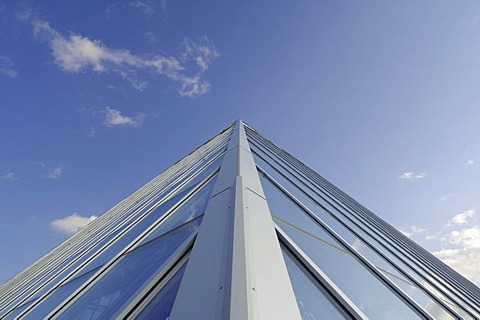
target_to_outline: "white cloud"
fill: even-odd
[[[465,163],[466,166],[470,166],[474,164],[475,163],[474,160],[469,159],[469,161],[468,159]]]
[[[157,42],[158,42],[158,40],[153,32],[149,31],[150,32],[145,32],[144,35],[147,40],[151,43],[153,44]]]
[[[418,233],[422,233],[426,232],[426,229],[419,227],[414,225],[414,226],[411,227],[412,232],[417,234]]]
[[[95,137],[97,132],[94,126],[92,126],[88,132],[87,135],[89,138],[93,138]]]
[[[51,222],[50,227],[54,230],[70,235],[76,233],[84,227],[89,223],[97,218],[96,216],[84,217],[81,216],[76,213],[70,215],[63,218],[57,219]]]
[[[212,47],[197,44],[189,39],[185,39],[184,42],[185,52],[182,56],[182,59],[185,61],[192,59],[200,68],[203,71],[207,70],[209,65],[216,59],[219,57],[219,53]]]
[[[425,238],[426,241],[430,241],[436,239],[436,235],[427,235]]]
[[[136,1],[130,3],[130,5],[138,9],[148,18],[150,18],[155,12],[155,10],[153,6],[145,1],[136,0]]]
[[[453,196],[455,195],[452,193],[444,195],[439,198],[438,197],[438,201],[445,201],[452,197]]]
[[[141,114],[134,118],[126,116],[123,116],[118,110],[108,107],[105,110],[105,116],[104,125],[108,127],[123,126],[130,126],[134,127],[139,126],[143,123],[143,118],[145,117]]]
[[[93,40],[74,33],[64,36],[50,26],[49,22],[34,19],[33,24],[34,35],[38,38],[48,42],[50,46],[56,65],[64,71],[75,73],[90,71],[101,73],[109,72],[118,74],[135,88],[143,91],[149,83],[145,80],[138,80],[139,72],[146,72],[149,76],[162,75],[177,83],[177,90],[180,95],[192,98],[202,95],[210,89],[211,85],[201,77],[213,61],[217,59],[219,55],[214,46],[209,43],[207,38],[203,38],[201,44],[185,39],[183,45],[185,53],[181,54],[179,59],[171,56],[154,55],[144,56],[136,55],[125,49],[114,49],[108,47],[98,40]],[[195,67],[192,72],[191,61]]]
[[[465,224],[467,223],[467,219],[473,217],[475,213],[475,210],[471,209],[470,209],[456,215],[449,221],[449,225],[453,224],[457,225],[461,224]]]
[[[0,180],[11,181],[13,181],[18,180],[18,179],[14,173],[13,172],[9,172],[4,175],[0,176]]]
[[[413,233],[411,232],[399,229],[400,232],[407,237],[411,238],[409,237],[413,236]]]
[[[12,79],[16,78],[18,76],[18,72],[15,70],[14,65],[12,59],[6,56],[0,56],[0,73]]]
[[[438,257],[438,258],[480,286],[480,271],[478,267],[480,264],[480,227],[474,226],[475,227],[452,231],[447,237],[447,241],[452,246],[433,253]]]
[[[400,232],[404,234],[404,235],[408,237],[411,237],[415,234],[424,233],[426,232],[426,229],[414,225],[410,227],[409,230],[400,230]]]
[[[424,173],[409,172],[405,172],[399,176],[399,179],[402,180],[415,180],[424,178],[427,175]]]
[[[36,162],[35,164],[37,167],[38,172],[41,177],[55,180],[61,178],[65,170],[64,166],[56,164],[57,165],[52,165],[50,162],[49,164],[42,162]]]
[[[64,171],[64,167],[56,167],[51,170],[51,171],[46,174],[46,178],[51,179],[58,179],[63,175]]]

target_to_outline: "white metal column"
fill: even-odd
[[[301,318],[271,217],[245,133],[242,120],[238,120],[220,171],[181,284],[170,318],[174,320],[208,319],[258,319],[293,320]]]

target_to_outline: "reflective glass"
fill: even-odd
[[[333,212],[337,212],[337,209],[304,186],[303,191],[299,191],[291,182],[284,178],[284,174],[297,183],[303,183],[299,179],[283,169],[277,166],[273,169],[271,166],[254,154],[255,160],[260,167],[269,174],[310,209],[322,220],[332,227],[337,232],[358,251],[374,264],[385,270],[384,274],[388,277],[406,292],[410,292],[412,299],[427,310],[431,314],[435,314],[437,318],[443,317],[449,320],[452,316],[429,296],[419,288],[411,286],[411,283],[407,284],[409,288],[405,291],[405,283],[402,281],[408,281],[391,267],[381,263],[376,257],[368,254],[368,249],[359,242],[357,238],[348,232],[343,232],[338,222],[325,212],[325,210],[313,202],[311,198],[306,196],[304,192],[313,198]],[[369,241],[396,265],[420,283],[423,288],[444,301],[458,314],[467,319],[472,319],[469,314],[455,306],[458,302],[461,306],[467,307],[460,301],[453,301],[423,279],[422,276],[425,277],[438,284],[434,279],[412,267],[404,263],[389,251],[384,248],[385,247],[395,251],[390,244],[384,241],[379,242],[377,238],[367,233],[357,225],[344,217],[344,213],[337,213],[337,217],[356,231],[360,236]],[[362,225],[364,224],[353,215],[349,215],[349,217]],[[315,205],[322,210],[314,210]],[[392,273],[393,276],[387,273]]]
[[[223,161],[224,156],[222,155],[215,160],[206,168],[202,171],[184,186],[182,189],[190,188],[192,186],[196,185],[200,182],[207,177],[217,169],[218,169]],[[224,151],[223,149],[222,152]]]
[[[102,277],[87,290],[82,293],[72,305],[59,315],[58,319],[72,320],[75,319],[108,319],[113,318],[121,312],[162,269],[162,267],[168,259],[185,241],[190,236],[198,229],[198,219],[197,219],[154,240],[127,254]]]
[[[312,276],[291,254],[285,247],[282,247],[282,251],[293,288],[302,319],[308,320],[333,319],[351,319],[348,315],[340,311],[342,307],[338,306],[328,292],[323,289]]]
[[[171,198],[163,203],[143,218],[134,226],[124,234],[93,260],[87,266],[82,272],[85,272],[104,264],[109,261],[136,238],[156,221],[160,218],[189,192],[193,188],[189,188]]]
[[[82,269],[81,273],[85,273],[102,265],[115,256],[122,249],[132,241],[151,224],[160,217],[195,186],[198,182],[202,180],[217,168],[218,168],[220,159],[217,159],[198,176],[191,181],[188,185],[181,188],[173,197],[166,201],[140,221],[140,222],[125,234],[118,239],[110,246],[85,267]],[[74,270],[97,251],[91,249],[88,253],[84,254],[76,261],[62,272],[61,275],[67,275]],[[129,223],[114,231],[104,239],[94,245],[89,249],[100,248],[122,231],[129,225]],[[33,299],[39,297],[49,290],[60,281],[64,277],[60,276],[46,284],[37,292],[33,295]],[[29,288],[27,292],[32,292],[40,287],[45,281],[42,281],[37,284]],[[56,271],[70,263],[69,259],[60,266],[56,266]],[[135,214],[137,216],[149,209],[148,207]]]
[[[153,298],[141,311],[135,318],[137,320],[149,319],[162,320],[168,320],[184,273],[186,266],[186,262],[183,265],[175,274],[160,290]]]
[[[364,240],[358,237],[337,220],[327,211],[312,200],[312,198],[306,195],[308,190],[301,191],[300,189],[257,156],[256,159],[258,165],[275,179],[280,184],[299,200],[319,218],[337,233],[357,251],[370,262],[379,268],[384,274],[388,278],[405,292],[411,298],[431,314],[435,314],[437,319],[453,319],[455,318],[422,290],[411,282],[387,261],[365,244]]]
[[[80,270],[80,275],[84,274],[103,265],[110,260],[122,250],[127,245],[132,241],[151,224],[158,219],[173,205],[192,189],[187,189],[166,201],[145,217],[131,229],[123,235],[96,257]],[[85,255],[84,255],[64,271],[62,274],[67,275],[74,270],[95,253],[98,249],[92,251]],[[126,225],[116,230],[97,244],[95,247],[100,248],[125,229]],[[38,298],[55,285],[62,278],[60,277],[55,280],[47,284],[33,296]]]
[[[17,316],[22,312],[34,302],[34,300],[32,300],[25,303],[21,306],[17,308],[12,312],[2,319],[8,320],[12,320],[13,319]]]
[[[72,280],[61,286],[56,289],[49,296],[33,309],[22,318],[31,320],[42,319],[57,306],[62,302],[91,277],[98,269],[97,268]]]
[[[173,212],[171,216],[157,227],[149,236],[142,241],[140,245],[149,241],[180,225],[197,217],[204,213],[215,183],[216,177],[214,177],[197,192],[193,195],[177,209]]]
[[[420,317],[404,303],[357,259],[345,251],[345,248],[322,228],[302,210],[266,179],[262,176],[261,181],[272,214],[280,216],[283,220],[273,219],[289,236],[317,265],[370,319],[415,319]]]
[[[191,187],[178,194],[165,202],[147,216],[110,246],[81,270],[80,275],[84,274],[98,268],[109,261],[136,238],[139,234],[145,230],[192,189]],[[195,194],[180,207],[177,211],[155,230],[154,235],[147,238],[142,244],[147,242],[169,231],[182,224],[195,218],[204,213],[204,209],[213,188],[215,177],[208,182]],[[36,309],[48,310],[48,312],[52,310],[52,305],[58,303],[58,299],[54,297],[64,291],[67,298],[76,288],[70,291],[66,288],[60,288],[55,291],[55,295],[44,300]],[[51,284],[35,296],[45,293],[47,289],[54,285]],[[82,283],[89,279],[85,278]]]

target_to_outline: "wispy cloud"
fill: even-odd
[[[44,178],[49,179],[55,180],[60,178],[64,175],[65,167],[61,165],[55,165],[49,164],[42,162],[36,162],[35,164],[38,170],[40,176]]]
[[[196,43],[189,39],[185,39],[184,42],[185,52],[182,56],[182,60],[186,62],[186,61],[193,60],[202,71],[207,71],[208,67],[213,61],[219,57],[218,52],[212,47],[201,45]]]
[[[12,59],[6,56],[0,56],[0,74],[2,74],[12,79],[17,78],[18,74],[18,73],[14,67],[14,65]]]
[[[474,225],[473,227],[460,230],[456,230],[447,235],[446,240],[450,246],[444,249],[434,252],[435,255],[444,262],[474,282],[478,285],[480,285],[480,273],[478,267],[480,264],[480,227]]]
[[[448,193],[450,194],[446,194],[442,196],[439,199],[438,197],[438,201],[445,201],[452,197],[453,195],[454,197],[454,193]]]
[[[81,216],[76,213],[70,215],[63,218],[57,219],[50,223],[50,227],[54,230],[69,235],[71,235],[79,231],[89,223],[97,218],[96,216],[84,217]]]
[[[55,167],[47,173],[45,177],[49,179],[58,179],[63,175],[64,171],[64,167]]]
[[[123,126],[137,127],[142,125],[144,117],[143,113],[134,117],[130,117],[122,115],[120,111],[112,108],[108,106],[105,110],[105,116],[104,125],[108,127]]]
[[[423,228],[414,225],[410,227],[409,230],[400,230],[404,235],[408,237],[412,237],[415,234],[425,233],[427,230]]]
[[[155,12],[154,6],[150,4],[145,1],[136,0],[136,1],[130,3],[131,6],[138,9],[148,18],[150,18]]]
[[[144,37],[151,43],[153,44],[157,42],[158,42],[158,40],[153,32],[149,31],[144,33]]]
[[[400,175],[399,174],[399,179],[402,180],[407,180],[411,181],[421,179],[427,176],[426,175],[425,173],[407,172],[405,172]]]
[[[0,176],[0,180],[7,181],[13,181],[18,180],[18,178],[13,172],[9,172],[5,174]]]
[[[450,220],[448,225],[455,225],[466,224],[468,219],[473,217],[475,215],[475,211],[474,209],[470,209],[455,215],[451,220]]]
[[[162,16],[166,15],[167,1],[165,0],[136,0],[131,2],[130,1],[130,6],[135,8],[139,10],[144,16],[144,17],[148,19],[157,14],[161,14],[159,15]]]
[[[182,96],[193,98],[205,94],[211,87],[210,83],[201,77],[213,61],[217,59],[219,55],[214,46],[204,37],[199,44],[189,39],[185,39],[183,43],[184,53],[180,54],[180,59],[172,56],[152,55],[144,56],[136,55],[125,49],[114,49],[107,46],[98,40],[93,40],[78,34],[72,33],[65,36],[51,27],[48,22],[40,20],[32,20],[34,35],[39,39],[47,41],[51,49],[56,65],[64,71],[74,73],[89,71],[100,73],[115,73],[127,81],[135,88],[143,91],[149,83],[145,80],[139,79],[139,72],[144,77],[154,75],[162,75],[177,83],[177,92]]]
[[[474,160],[469,159],[469,161],[468,159],[465,163],[466,166],[470,166],[474,164],[475,163]]]

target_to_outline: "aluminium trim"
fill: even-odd
[[[283,158],[280,154],[271,150],[266,146],[262,146],[264,142],[260,142],[256,137],[249,136],[253,141],[255,146],[260,149],[264,153],[268,155],[279,165],[285,170],[289,171],[280,163],[277,161],[282,161],[291,168],[306,179],[313,186],[318,189],[320,187],[315,184],[320,182],[314,181],[299,169],[295,167],[290,163]],[[356,209],[352,212],[351,210],[354,210],[344,206],[349,205],[346,203],[342,203],[330,195],[325,190],[319,189],[319,190],[332,200],[348,211],[355,215],[359,214],[364,219],[371,220],[373,217],[365,217],[363,213],[358,213]],[[448,293],[443,290],[438,288],[438,286],[434,284],[428,279],[425,279],[430,283],[439,290],[445,295],[451,297],[452,294],[465,303],[466,303],[469,308],[472,307],[461,295],[459,297],[460,292],[455,291],[457,290],[448,289]],[[386,236],[382,236],[381,229],[376,230],[374,227],[378,224],[374,221],[369,222],[374,225],[373,226],[366,223],[362,221],[362,218],[359,218],[366,227],[370,229],[381,237],[383,238]],[[407,256],[405,257],[411,261],[422,269],[424,269],[424,267],[418,265],[418,263]],[[459,303],[463,308],[465,312],[470,313],[463,303]],[[271,154],[273,154],[281,160],[276,160],[272,158]],[[433,278],[440,282],[441,285],[443,281],[433,276]],[[398,251],[404,255],[405,255],[402,250]],[[389,244],[391,240],[385,239]],[[392,246],[402,249],[395,245]],[[325,180],[326,183],[330,184],[329,182]],[[280,147],[279,149],[284,152]],[[416,272],[421,275],[417,270]],[[265,138],[261,137],[261,138],[266,140]],[[266,151],[261,149],[266,149]],[[267,142],[271,143],[270,141]]]
[[[80,293],[86,291],[103,277],[111,268],[118,263],[123,254],[127,253],[144,239],[148,237],[153,231],[171,216],[176,210],[179,207],[199,190],[209,181],[203,181],[204,183],[193,189],[168,210],[167,210],[165,214],[160,217],[138,236],[109,261],[105,263],[95,275],[94,275],[81,286],[78,288],[66,299],[48,314],[46,318],[56,317],[76,301],[81,295]]]
[[[341,311],[345,312],[356,319],[369,319],[348,297],[308,256],[303,251],[275,222],[275,229],[280,240],[294,255],[305,267],[309,271],[313,274],[323,288],[337,301],[339,306],[344,307]]]
[[[264,176],[269,180],[294,203],[309,217],[318,224],[319,227],[322,228],[343,246],[349,254],[356,258],[360,263],[362,265],[389,290],[401,300],[407,306],[417,314],[427,319],[434,319],[431,315],[413,300],[401,289],[374,266],[369,260],[359,253],[346,241],[336,232],[320,219],[308,208],[288,191],[271,178],[269,175]]]

